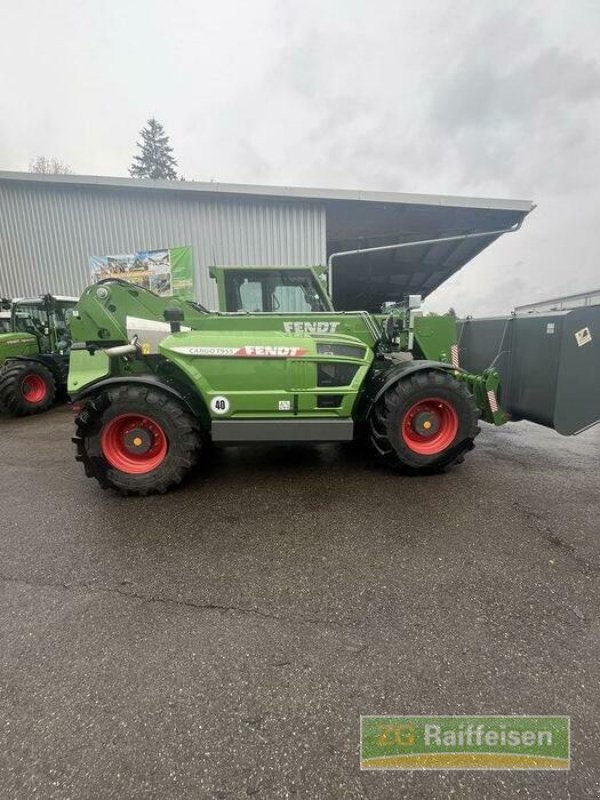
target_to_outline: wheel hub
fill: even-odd
[[[144,455],[150,450],[153,445],[153,437],[149,430],[139,427],[135,427],[125,433],[123,437],[123,446],[128,452],[134,455]]]
[[[438,433],[440,426],[440,418],[434,411],[420,411],[412,418],[412,425],[414,429],[420,436],[427,437],[431,437]]]

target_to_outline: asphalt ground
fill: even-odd
[[[0,501],[0,798],[25,798],[321,798],[592,798],[600,795],[600,640],[598,612],[600,565],[600,428],[570,440],[523,422],[498,431],[486,427],[465,464],[442,476],[404,479],[376,466],[353,447],[254,447],[216,451],[183,488],[163,497],[122,498],[100,489],[74,460],[71,411],[60,408],[32,419],[0,419],[2,487]],[[360,714],[567,714],[572,716],[573,763],[570,772],[360,772],[358,750]]]

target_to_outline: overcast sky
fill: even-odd
[[[2,0],[0,170],[26,170],[31,159],[42,154],[66,161],[77,174],[127,175],[138,131],[149,116],[156,115],[170,135],[181,173],[189,179],[505,197],[533,200],[539,205],[518,234],[504,237],[435,293],[428,307],[445,311],[452,304],[462,313],[502,313],[522,302],[600,287],[600,2],[596,0],[428,0],[424,2],[391,0],[223,0],[219,3],[200,0]]]

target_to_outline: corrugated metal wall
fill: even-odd
[[[195,263],[197,300],[214,309],[217,304],[214,282],[208,276],[209,265],[318,265],[326,262],[326,230],[324,206],[317,201],[289,200],[156,190],[48,185],[0,180],[0,292],[12,296],[46,293],[77,295],[90,282],[89,257],[188,245],[192,245]]]

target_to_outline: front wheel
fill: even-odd
[[[201,441],[199,423],[179,401],[163,391],[143,386],[125,386],[104,390],[87,401],[76,419],[76,434],[73,440],[77,447],[77,459],[83,463],[86,475],[97,479],[103,488],[114,488],[122,494],[147,495],[153,493],[163,493],[181,482],[197,461]]]
[[[47,410],[53,405],[56,395],[56,381],[51,371],[43,363],[32,360],[8,360],[0,370],[0,408],[13,416],[25,416],[43,412]]]
[[[474,447],[474,439],[479,433],[478,421],[479,410],[465,385],[446,372],[431,370],[412,374],[391,387],[377,403],[372,411],[369,421],[371,443],[382,458],[389,464],[401,471],[409,473],[433,472],[462,461],[465,453]]]

